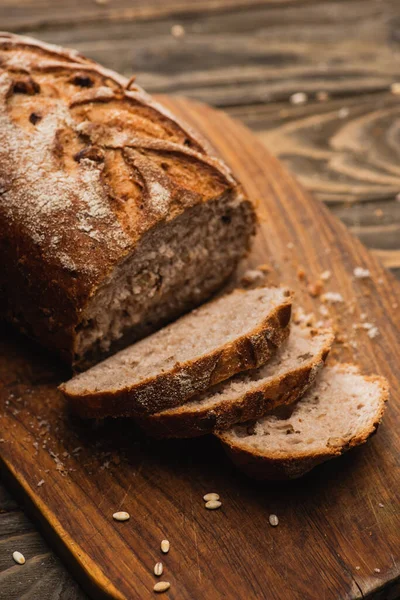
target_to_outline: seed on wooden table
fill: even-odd
[[[154,567],[154,574],[157,576],[161,576],[163,572],[163,565],[161,562],[157,562]]]
[[[113,519],[117,521],[126,521],[130,519],[130,517],[129,513],[122,511],[120,511],[113,514]]]
[[[207,502],[206,501],[205,507],[210,510],[214,510],[219,508],[222,504],[220,501],[216,500],[211,500]]]
[[[14,561],[17,563],[21,565],[25,564],[26,561],[24,556],[23,555],[23,554],[18,551],[14,551],[12,556]]]
[[[170,548],[170,542],[167,540],[162,540],[161,543],[161,551],[164,553],[168,553]]]
[[[154,591],[159,593],[167,591],[170,587],[170,583],[165,581],[161,581],[155,584],[153,589]]]
[[[203,500],[206,502],[214,500],[219,500],[220,498],[219,494],[215,493],[209,493],[203,496]]]
[[[274,514],[270,514],[272,515],[269,515],[269,522],[271,526],[278,526],[279,522],[279,521],[278,517]]]

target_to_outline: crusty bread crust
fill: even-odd
[[[376,432],[381,422],[385,409],[385,405],[389,397],[389,389],[387,379],[373,375],[363,378],[367,381],[378,383],[380,391],[380,402],[374,420],[359,433],[342,445],[326,447],[323,451],[311,453],[305,452],[292,457],[282,456],[277,452],[268,454],[254,448],[250,450],[246,443],[241,444],[239,439],[233,440],[226,432],[220,431],[216,435],[220,440],[228,456],[238,468],[251,477],[260,480],[281,480],[294,479],[304,475],[318,465],[326,461],[339,456],[351,449],[364,443]],[[344,364],[342,368],[346,369],[349,365]]]
[[[70,364],[81,360],[75,355],[77,334],[85,309],[99,288],[135,249],[148,232],[178,217],[190,208],[227,196],[239,205],[246,204],[246,210],[253,218],[248,237],[254,232],[254,210],[228,168],[210,153],[209,145],[188,126],[183,124],[132,82],[73,51],[9,33],[0,33],[0,255],[0,314],[43,345],[55,350]],[[220,284],[230,275],[222,272]]]
[[[138,420],[139,424],[148,434],[158,438],[190,438],[211,433],[215,430],[224,430],[235,424],[258,419],[277,406],[293,403],[305,393],[314,381],[319,371],[323,366],[334,340],[334,334],[327,336],[323,346],[317,354],[310,360],[294,369],[290,372],[281,374],[265,383],[262,389],[247,392],[241,397],[235,397],[231,400],[225,398],[217,405],[202,408],[200,404],[190,410],[185,404],[172,412],[166,411],[156,413]]]
[[[125,416],[140,416],[147,415],[182,404],[189,398],[230,377],[239,372],[259,367],[266,362],[289,335],[292,300],[292,295],[288,294],[284,301],[269,313],[254,330],[195,360],[177,364],[173,368],[130,387],[119,390],[110,390],[106,392],[76,394],[68,390],[68,383],[60,385],[60,390],[66,395],[74,412],[85,418],[97,418]]]

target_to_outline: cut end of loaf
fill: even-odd
[[[155,331],[163,325],[207,300],[226,281],[249,246],[255,226],[254,210],[250,203],[243,198],[232,193],[205,204],[192,207],[175,219],[158,226],[144,236],[133,253],[115,268],[110,279],[99,288],[85,310],[77,330],[75,353],[75,362],[79,370]]]
[[[241,371],[257,367],[265,363],[289,334],[292,297],[290,292],[283,288],[259,288],[252,290],[238,290],[206,304],[152,335],[129,347],[72,379],[61,387],[79,414],[96,417],[147,414],[181,404],[190,397]]]
[[[312,384],[323,365],[334,339],[332,330],[318,330],[292,324],[289,338],[282,345],[274,356],[264,365],[254,370],[239,374],[178,407],[169,409],[141,419],[140,424],[148,434],[158,437],[193,437],[210,433],[217,429],[228,429],[232,424],[259,418],[276,406],[292,403],[302,396]]]
[[[306,395],[295,404],[276,409],[258,421],[234,426],[229,431],[219,433],[219,438],[237,465],[250,475],[260,479],[272,479],[293,478],[304,474],[318,464],[365,442],[376,430],[381,420],[388,397],[388,385],[385,379],[377,376],[366,377],[360,374],[354,365],[338,365],[325,368],[316,383]]]

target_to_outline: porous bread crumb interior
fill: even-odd
[[[226,296],[204,305],[161,330],[118,353],[72,379],[66,385],[66,392],[71,393],[83,393],[87,390],[94,391],[123,389],[148,378],[171,369],[178,363],[185,363],[217,350],[240,337],[253,332],[263,321],[267,315],[286,299],[288,292],[282,288],[261,288],[245,291],[237,290]]]
[[[250,205],[235,198],[225,196],[215,201],[193,207],[172,222],[166,223],[147,234],[130,257],[115,269],[109,281],[99,289],[85,311],[77,335],[76,354],[78,358],[88,353],[94,357],[106,354],[112,345],[123,337],[127,337],[119,347],[133,342],[186,311],[206,300],[217,290],[234,269],[248,243],[249,233],[253,226],[253,215]]]
[[[228,381],[220,383],[201,395],[181,406],[163,411],[160,415],[171,415],[203,410],[207,408],[212,408],[227,401],[231,402],[243,397],[247,393],[262,389],[272,381],[276,381],[279,377],[302,367],[308,367],[314,363],[332,335],[331,330],[313,330],[309,328],[292,324],[289,338],[284,343],[270,361],[261,367],[235,376]],[[319,368],[320,364],[316,362],[315,367]]]
[[[277,408],[254,424],[237,425],[225,433],[225,441],[238,441],[241,447],[246,447],[250,450],[255,449],[266,455],[282,458],[324,451],[328,448],[340,447],[372,425],[375,421],[382,399],[382,394],[379,382],[367,379],[350,368],[338,367],[325,367],[314,387],[301,399],[293,405]]]

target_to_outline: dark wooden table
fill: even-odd
[[[111,0],[0,0],[0,28],[76,48],[100,62],[125,74],[137,73],[140,84],[153,93],[183,94],[220,107],[255,131],[271,152],[278,156],[321,201],[326,202],[334,213],[400,278],[400,1],[396,0]],[[0,600],[82,600],[86,597],[0,482]],[[18,547],[30,558],[22,569],[12,561],[11,554]]]

